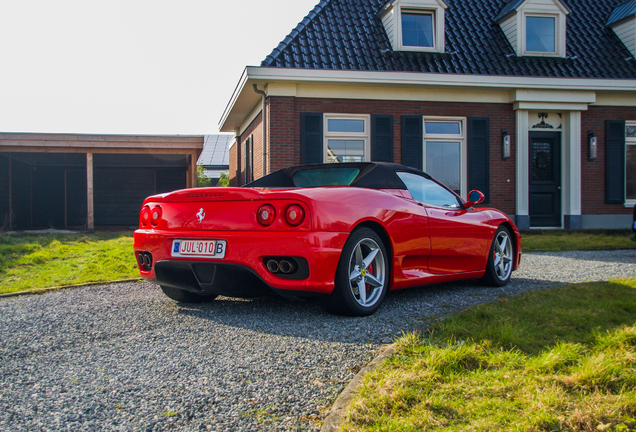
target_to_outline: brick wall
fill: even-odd
[[[269,123],[268,127],[269,145],[269,172],[296,165],[301,164],[300,147],[300,112],[297,112],[295,107],[297,99],[294,97],[270,97],[268,100]]]
[[[262,154],[263,150],[262,143],[262,114],[259,114],[248,127],[240,136],[237,141],[230,154],[230,185],[235,186],[242,186],[244,183],[245,170],[244,161],[245,142],[253,133],[253,169],[254,179],[262,177]],[[235,149],[239,144],[241,148],[240,173],[237,167],[237,155],[238,149]],[[267,171],[271,172],[271,168]]]
[[[394,161],[401,164],[401,115],[408,115],[468,117],[475,116],[490,117],[490,204],[510,214],[515,213],[515,114],[511,104],[445,103],[372,100],[350,100],[283,97],[269,97],[271,119],[270,126],[270,172],[279,169],[300,164],[300,113],[308,112],[362,114],[390,114],[394,116]],[[501,129],[507,129],[512,139],[512,153],[509,159],[501,160]],[[470,171],[470,159],[467,167]]]
[[[238,153],[238,148],[239,146],[236,142],[229,150],[229,174],[228,172],[229,182],[230,186],[234,187],[238,186],[238,165],[237,161]]]
[[[605,204],[605,120],[623,120],[632,121],[636,120],[636,108],[628,107],[599,107],[591,106],[588,111],[583,111],[581,117],[582,127],[581,131],[582,135],[581,151],[582,167],[582,183],[581,187],[582,195],[582,214],[631,214],[632,209],[625,208],[623,204]],[[589,154],[588,131],[593,131],[597,139],[597,158],[589,161]]]
[[[401,164],[401,115],[410,115],[462,117],[490,117],[490,204],[509,214],[514,214],[516,189],[515,181],[516,171],[515,114],[511,104],[456,103],[334,99],[325,99],[282,97],[269,97],[268,102],[268,172],[300,164],[300,113],[305,112],[366,114],[392,114],[394,118],[394,161]],[[627,214],[631,212],[621,204],[605,205],[605,120],[636,120],[636,108],[626,107],[592,107],[587,111],[582,112],[582,214]],[[239,140],[241,146],[250,134],[254,133],[254,178],[260,177],[262,172],[262,139],[260,114],[241,136]],[[588,159],[588,130],[593,130],[598,139],[598,157],[593,162]],[[501,159],[502,129],[507,129],[511,137],[511,157],[505,161]],[[242,184],[236,181],[236,144],[230,152],[230,176],[232,185]],[[467,166],[470,172],[470,159]]]

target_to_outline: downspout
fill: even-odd
[[[263,149],[262,164],[263,170],[262,168],[263,178],[267,173],[266,156],[267,158],[267,136],[266,113],[266,92],[259,90],[256,84],[253,84],[254,91],[262,96],[262,128],[263,126],[262,135]]]

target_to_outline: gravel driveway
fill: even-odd
[[[547,287],[559,283],[636,276],[636,250],[625,251],[524,254],[521,269],[513,274],[513,281],[504,289],[481,288],[473,282],[429,286],[390,294],[377,314],[364,318],[346,318],[327,315],[315,302],[292,302],[277,297],[248,300],[222,298],[205,305],[179,305],[165,297],[156,286],[145,283],[130,283],[57,291],[47,295],[0,299],[0,430],[246,430],[316,430],[336,397],[356,372],[402,332],[421,327],[428,319],[506,295]]]

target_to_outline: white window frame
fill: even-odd
[[[524,12],[518,15],[521,17],[521,37],[520,41],[521,45],[521,51],[523,56],[550,57],[565,57],[565,42],[566,38],[565,31],[565,15],[563,14]],[[527,41],[526,17],[554,18],[555,26],[555,51],[553,52],[527,51],[526,47]]]
[[[368,162],[371,160],[370,137],[370,115],[358,114],[349,114],[325,113],[323,120],[323,162],[328,163],[328,139],[360,140],[364,140],[364,162]],[[354,132],[328,132],[328,120],[364,120],[364,133]]]
[[[399,39],[399,45],[402,49],[406,50],[421,51],[436,51],[437,40],[436,27],[437,29],[436,16],[436,10],[421,9],[409,8],[404,8],[400,7],[399,24],[399,28],[400,30],[398,35]],[[432,20],[432,31],[433,43],[431,47],[425,47],[409,45],[403,45],[403,38],[402,15],[406,13],[414,15],[427,15],[431,16]]]
[[[426,145],[427,141],[444,142],[460,142],[460,195],[465,201],[467,198],[467,138],[467,130],[466,132],[467,121],[467,117],[453,117],[431,116],[424,116],[422,125],[423,129],[423,170],[426,171]],[[460,123],[461,132],[459,135],[441,134],[426,134],[426,122],[435,122]]]
[[[636,137],[627,137],[627,132],[625,129],[625,153],[624,157],[625,161],[624,173],[625,177],[624,180],[625,186],[624,191],[625,189],[625,202],[624,206],[627,208],[633,208],[636,203],[636,199],[627,199],[626,192],[627,194],[627,172],[626,168],[627,160],[627,146],[632,145],[636,146]],[[636,122],[632,121],[626,121],[626,130],[628,126],[636,127]]]
[[[438,52],[443,53],[445,49],[445,40],[444,29],[445,25],[444,8],[439,5],[436,7],[422,7],[421,4],[415,3],[410,4],[405,2],[399,4],[395,17],[395,21],[394,25],[396,30],[397,50],[402,51]],[[433,47],[422,47],[403,45],[402,20],[402,12],[407,13],[413,13],[430,14],[433,18]]]

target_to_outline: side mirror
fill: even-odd
[[[484,199],[484,194],[477,190],[471,190],[473,191],[469,192],[468,199],[469,200],[464,203],[464,208],[468,209],[472,207],[477,204],[481,203]]]

